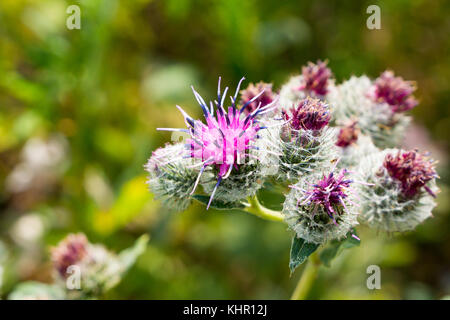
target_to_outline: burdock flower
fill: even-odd
[[[308,97],[302,100],[294,107],[289,110],[282,110],[282,117],[285,122],[281,130],[281,137],[282,155],[280,158],[280,179],[296,180],[302,175],[311,172],[324,166],[329,166],[331,160],[336,157],[336,149],[334,146],[335,137],[334,130],[327,126],[330,119],[330,115],[328,105],[324,102],[320,100]]]
[[[381,76],[375,80],[373,92],[373,98],[378,102],[389,104],[394,112],[403,112],[413,108],[419,103],[412,94],[416,89],[412,81],[405,81],[400,77],[396,77],[392,71],[388,70],[379,75]]]
[[[303,66],[301,75],[291,77],[287,83],[283,85],[280,91],[280,106],[287,108],[291,107],[301,100],[309,96],[322,99],[322,101],[334,86],[334,81],[332,78],[332,71],[326,66],[328,62],[323,62],[319,60],[316,64],[309,62],[307,66]]]
[[[435,181],[438,176],[434,168],[434,162],[416,151],[408,151],[393,149],[387,149],[381,152],[371,155],[361,160],[358,171],[364,180],[374,184],[374,187],[358,186],[362,202],[360,221],[372,227],[390,232],[411,230],[431,215],[431,211],[435,206],[434,197],[438,190]]]
[[[69,234],[64,240],[60,242],[58,246],[52,249],[51,254],[53,264],[55,269],[58,273],[63,278],[67,277],[67,268],[72,265],[77,265],[81,263],[88,255],[88,240],[84,234]]]
[[[303,239],[307,242],[321,244],[329,240],[345,238],[353,226],[357,225],[357,214],[354,191],[352,189],[353,180],[348,178],[349,170],[343,169],[339,172],[335,172],[335,167],[327,174],[321,175],[317,173],[302,177],[298,183],[292,186],[284,204],[283,213],[288,224],[296,233],[298,237]]]
[[[302,129],[305,130],[320,130],[328,124],[330,120],[330,114],[329,109],[327,104],[317,99],[309,98],[301,100],[296,107],[291,108],[289,112],[283,109],[282,113],[284,120],[290,122],[289,127],[297,131]]]
[[[200,170],[191,192],[193,194],[200,180],[206,192],[211,194],[207,207],[208,209],[216,193],[225,201],[236,201],[254,193],[262,184],[261,177],[258,177],[258,170],[260,163],[258,156],[251,152],[257,150],[256,141],[259,137],[258,132],[266,127],[258,121],[257,117],[273,110],[276,101],[262,107],[260,102],[257,108],[252,112],[245,115],[244,110],[264,94],[264,90],[238,108],[236,104],[240,86],[244,78],[240,81],[234,94],[231,98],[231,105],[226,109],[224,104],[228,87],[226,87],[222,95],[219,78],[217,101],[209,103],[209,107],[201,96],[192,88],[195,97],[202,109],[207,124],[199,120],[195,120],[186,113],[181,107],[177,106],[184,117],[187,129],[160,128],[159,130],[180,131],[187,132],[191,137],[186,141],[190,157],[199,161],[196,166]],[[212,172],[217,180],[211,189],[210,179],[201,179],[204,171]],[[218,189],[224,180],[234,181],[233,186],[227,184],[225,188]]]
[[[357,121],[351,121],[349,124],[340,129],[337,139],[336,145],[340,147],[345,148],[353,144],[357,141],[359,132],[359,130],[357,127]]]
[[[247,114],[251,113],[256,110],[260,106],[261,108],[271,103],[275,100],[275,95],[272,91],[272,83],[265,83],[261,81],[261,82],[255,84],[251,83],[248,86],[248,87],[240,92],[241,97],[240,101],[241,105],[246,105],[244,112]],[[258,98],[249,103],[248,102],[252,100],[256,95]],[[259,93],[264,92],[261,94]]]
[[[329,79],[332,77],[332,72],[327,66],[327,61],[324,62],[319,59],[316,64],[309,61],[307,66],[302,66],[302,78],[301,85],[298,89],[310,92],[317,96],[325,96],[328,92],[327,88]]]
[[[383,101],[377,101],[372,98],[374,85],[370,79],[366,76],[356,77],[353,76],[338,86],[333,88],[327,96],[327,100],[333,108],[332,111],[332,117],[336,123],[347,123],[355,119],[358,119],[358,127],[362,133],[371,137],[375,145],[380,148],[392,147],[399,144],[403,138],[405,130],[410,121],[410,117],[406,116],[402,113],[395,112],[392,106]]]

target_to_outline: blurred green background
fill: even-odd
[[[143,166],[153,150],[170,140],[170,134],[156,131],[157,127],[180,127],[185,124],[174,104],[183,105],[192,115],[201,113],[190,91],[191,83],[208,99],[214,96],[218,76],[233,87],[244,74],[250,83],[261,80],[274,83],[276,89],[308,61],[327,59],[339,83],[353,74],[375,77],[388,67],[406,79],[417,81],[420,104],[412,113],[415,123],[404,142],[406,146],[429,150],[439,159],[440,186],[442,190],[434,216],[414,232],[402,235],[384,235],[360,227],[361,247],[344,252],[328,269],[324,268],[309,298],[360,299],[440,299],[450,294],[450,228],[448,152],[450,131],[450,2],[444,0],[358,1],[154,0],[90,0],[80,1],[44,0],[2,0],[0,6],[0,295],[4,299],[17,283],[25,280],[52,281],[49,247],[57,243],[68,232],[82,231],[94,242],[99,242],[116,251],[131,245],[140,234],[149,233],[151,237],[149,248],[118,286],[103,298],[136,299],[289,298],[301,270],[290,277],[288,267],[290,236],[285,225],[238,213],[206,211],[198,204],[179,215],[163,209],[147,190]],[[382,290],[368,290],[366,268],[372,264],[380,265],[382,274]],[[382,30],[368,30],[366,7],[377,3],[381,9]],[[67,7],[75,3],[81,7],[81,30],[66,29]],[[270,206],[280,200],[272,197]]]

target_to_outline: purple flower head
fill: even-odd
[[[390,154],[386,155],[383,165],[387,170],[388,174],[394,179],[400,182],[402,193],[408,198],[412,198],[419,192],[422,187],[431,195],[434,197],[436,196],[426,184],[431,180],[438,177],[434,167],[435,162],[424,155],[422,155],[416,150],[411,151],[399,151],[396,155]]]
[[[247,106],[244,110],[246,114],[252,113],[253,111],[257,109],[259,105],[263,107],[273,102],[276,97],[272,91],[272,84],[268,83],[260,82],[256,84],[250,83],[248,87],[240,92],[241,96],[241,100],[240,101],[241,105],[244,105],[255,97],[263,91],[265,92],[260,95],[257,99],[247,105]]]
[[[187,129],[182,129],[160,128],[159,130],[179,131],[186,132],[190,135],[186,145],[190,151],[190,157],[201,160],[201,169],[191,194],[195,191],[201,176],[206,167],[211,166],[218,168],[218,181],[211,195],[207,208],[208,208],[222,179],[226,179],[230,174],[233,169],[238,170],[240,165],[246,162],[250,155],[248,151],[253,147],[253,143],[258,137],[258,131],[265,128],[258,123],[257,116],[264,114],[273,110],[272,103],[263,107],[259,104],[257,108],[251,113],[245,115],[244,110],[252,103],[264,94],[264,90],[238,108],[236,103],[241,83],[245,78],[241,79],[233,96],[231,96],[231,106],[225,109],[224,104],[228,87],[226,87],[222,95],[220,84],[221,78],[219,78],[217,97],[217,101],[210,103],[209,107],[198,93],[192,88],[195,97],[202,109],[206,120],[206,124],[199,120],[195,120],[188,115],[181,107],[177,106],[184,117]]]
[[[359,131],[356,126],[357,125],[357,121],[352,121],[350,124],[340,129],[337,140],[336,144],[337,146],[345,148],[352,144],[356,142],[358,138]]]
[[[308,200],[310,204],[314,204],[323,206],[326,210],[329,216],[335,221],[335,217],[334,217],[336,213],[334,208],[344,205],[343,199],[347,198],[347,189],[353,181],[345,178],[346,173],[347,175],[347,169],[342,169],[336,178],[332,172],[327,176],[324,175],[322,179],[312,186],[312,189],[307,191],[306,195]]]
[[[335,224],[337,224],[336,217],[344,212],[342,211],[348,209],[344,201],[345,198],[349,204],[355,204],[347,198],[354,191],[349,187],[354,181],[345,177],[350,172],[346,169],[342,169],[336,177],[334,171],[339,161],[337,160],[333,168],[328,175],[324,174],[321,180],[313,184],[309,184],[310,188],[307,190],[298,189],[296,185],[290,187],[295,189],[296,188],[304,193],[304,196],[297,201],[297,206],[302,206],[306,205],[315,207],[313,213],[317,212],[317,207],[322,207]]]
[[[319,130],[326,126],[329,122],[331,117],[329,111],[328,107],[325,103],[318,99],[314,99],[309,97],[299,102],[298,106],[290,109],[290,115],[286,110],[282,110],[282,113],[284,120],[289,121],[289,125],[292,129],[297,130],[303,129],[304,130]]]
[[[327,61],[323,62],[319,59],[316,64],[309,62],[307,66],[302,66],[302,76],[303,74],[302,84],[299,89],[305,91],[312,92],[316,95],[323,96],[327,94],[328,90],[327,91],[328,81],[332,75],[331,70],[327,66]]]
[[[374,89],[374,99],[378,102],[383,102],[389,104],[392,108],[393,112],[403,112],[413,108],[419,103],[412,94],[416,89],[411,81],[405,81],[400,77],[395,77],[394,73],[388,70],[384,72],[375,80]]]
[[[85,258],[88,254],[88,241],[84,234],[70,234],[63,240],[59,243],[57,247],[53,248],[51,254],[53,263],[55,268],[62,277],[67,277],[66,271],[69,266],[74,265],[78,263]]]

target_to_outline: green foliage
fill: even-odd
[[[292,274],[298,266],[307,260],[308,257],[318,249],[319,244],[315,244],[306,242],[302,239],[294,236],[292,240],[290,255],[290,259],[289,266]]]
[[[353,231],[348,234],[346,238],[340,241],[336,240],[330,241],[326,246],[319,254],[320,259],[325,266],[330,267],[332,261],[343,249],[347,249],[359,246],[361,241],[353,237],[353,235],[357,236],[356,231]]]
[[[132,266],[133,266],[139,256],[143,254],[145,251],[149,240],[149,236],[145,234],[136,240],[135,244],[131,247],[126,249],[119,253],[119,260],[122,267],[123,272],[126,272]]]

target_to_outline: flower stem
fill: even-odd
[[[244,211],[264,219],[274,221],[280,221],[280,222],[284,221],[283,217],[281,213],[281,212],[269,209],[263,206],[258,200],[256,196],[252,196],[254,197],[248,197],[248,202],[250,206],[245,208]]]
[[[314,252],[309,258],[301,276],[294,291],[292,295],[291,300],[305,300],[307,297],[317,276],[320,264],[320,260],[318,257],[317,252]]]

